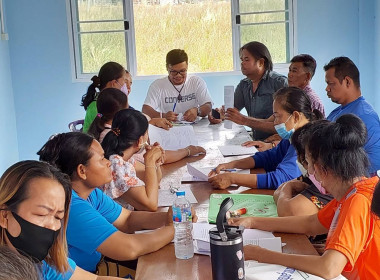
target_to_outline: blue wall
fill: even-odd
[[[0,41],[0,100],[1,98],[0,107],[0,118],[2,121],[2,134],[0,138],[0,174],[2,174],[5,169],[18,160],[18,147],[16,125],[16,120],[12,84],[12,80],[10,64],[9,45],[8,41]],[[4,9],[6,9],[5,5]]]
[[[23,0],[5,0],[8,30],[10,35],[9,47],[17,123],[17,131],[20,159],[36,158],[35,152],[41,147],[51,134],[68,130],[67,125],[70,121],[83,118],[84,110],[79,106],[80,98],[86,90],[88,83],[73,83],[71,71],[66,6],[65,1],[41,0],[37,1]],[[375,65],[370,58],[375,50],[375,31],[378,36],[380,30],[374,31],[375,14],[380,15],[379,7],[376,0],[361,1],[357,0],[298,0],[298,53],[309,53],[315,57],[318,63],[318,70],[311,84],[323,99],[327,113],[337,106],[326,97],[323,65],[336,56],[347,55],[358,65],[362,75],[363,94],[370,101],[376,100],[375,94],[379,89],[374,80]],[[222,104],[223,85],[236,85],[242,76],[204,76],[216,106]],[[129,104],[137,108],[141,107],[151,80],[135,79]]]
[[[373,95],[375,99],[374,105],[377,112],[380,112],[380,101],[378,97],[379,97],[380,91],[380,85],[379,81],[380,73],[380,1],[376,0],[374,9],[375,13],[374,44],[374,51],[375,55],[374,56],[375,58],[373,63],[375,66],[375,71],[374,81],[375,85]]]

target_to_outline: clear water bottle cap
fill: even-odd
[[[185,191],[177,191],[176,194],[176,196],[185,196]]]

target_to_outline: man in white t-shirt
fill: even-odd
[[[211,99],[205,82],[200,78],[196,76],[187,76],[188,62],[188,57],[185,51],[180,49],[174,49],[169,51],[166,57],[166,65],[169,76],[154,81],[149,88],[144,104],[142,108],[142,112],[153,118],[163,117],[171,121],[178,121],[179,114],[183,115],[182,119],[191,122],[196,120],[197,116],[204,117],[208,115],[211,110]]]

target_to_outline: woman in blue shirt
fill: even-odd
[[[57,168],[43,162],[29,160],[19,162],[8,168],[2,176],[0,180],[0,218],[1,236],[0,243],[21,254],[28,256],[35,262],[42,279],[47,280],[71,280],[120,279],[113,277],[100,277],[83,270],[67,257],[66,229],[68,221],[68,214],[71,196],[71,183],[68,177],[60,172]]]
[[[140,256],[157,250],[171,242],[174,236],[174,230],[171,211],[167,213],[163,212],[155,213],[140,211],[130,211],[120,206],[98,188],[112,180],[112,175],[110,167],[110,161],[104,157],[104,152],[99,142],[89,135],[77,132],[57,134],[45,144],[38,153],[40,159],[53,164],[70,176],[73,190],[67,232],[67,238],[70,256],[79,266],[88,271],[95,272],[102,255],[118,261],[134,260]],[[140,229],[158,229],[152,232],[143,234],[128,234]]]
[[[232,184],[235,184],[252,188],[269,189],[275,189],[284,182],[291,180],[300,176],[301,174],[296,162],[297,158],[296,152],[289,140],[293,132],[310,121],[324,118],[322,113],[315,109],[311,109],[311,102],[308,96],[301,89],[294,87],[287,87],[279,90],[274,94],[273,111],[275,129],[282,139],[276,147],[266,151],[259,152],[252,156],[239,160],[235,160],[228,163],[219,164],[209,175],[209,181],[215,188],[224,189],[228,187]],[[262,168],[265,170],[266,174],[239,174],[231,172],[219,173],[225,169],[233,169],[235,168],[243,169]]]

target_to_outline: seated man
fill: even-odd
[[[289,86],[293,86],[297,87],[301,89],[308,95],[311,100],[313,109],[318,109],[324,116],[325,114],[324,107],[320,98],[311,87],[310,84],[315,72],[316,66],[317,65],[315,59],[311,56],[307,54],[300,54],[295,56],[291,59],[288,74],[288,82]]]
[[[169,51],[166,57],[166,65],[169,76],[154,81],[149,88],[142,110],[143,113],[153,118],[163,117],[171,121],[177,121],[179,114],[183,114],[183,120],[192,122],[196,120],[197,116],[203,117],[208,115],[211,110],[211,99],[205,82],[200,78],[196,76],[191,76],[187,77],[188,61],[188,56],[184,50],[176,49]]]
[[[359,71],[355,64],[347,57],[336,57],[324,66],[325,74],[327,96],[335,103],[340,104],[340,105],[330,113],[327,119],[334,122],[339,116],[350,113],[359,117],[364,123],[367,129],[367,142],[364,147],[370,161],[369,174],[373,175],[376,171],[380,169],[380,121],[378,115],[370,104],[365,99],[361,94],[360,83],[360,76]]]
[[[307,54],[301,54],[295,56],[291,59],[288,74],[288,82],[289,86],[297,87],[301,89],[309,96],[312,105],[312,109],[316,109],[320,111],[325,116],[324,107],[321,100],[311,87],[310,82],[314,75],[316,67],[316,63],[315,59],[311,56]],[[267,119],[257,119],[248,117],[245,124],[255,129],[266,131],[274,133],[273,122],[273,116],[271,116]],[[260,143],[255,142],[257,141],[249,141],[243,144],[249,147],[253,145],[258,146],[260,151],[272,148],[273,144],[269,142],[277,139],[267,139],[268,144]],[[229,115],[235,113],[230,110]]]
[[[247,78],[240,81],[236,88],[234,96],[234,108],[227,109],[226,119],[234,122],[238,124],[249,126],[253,129],[253,138],[256,140],[262,140],[276,133],[273,124],[272,113],[273,95],[277,90],[287,86],[287,79],[273,70],[273,63],[269,51],[265,45],[257,41],[253,41],[246,44],[240,49],[241,71]],[[245,108],[249,116],[241,115],[240,110]]]

